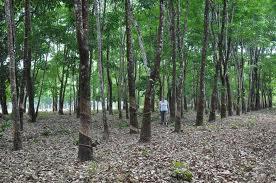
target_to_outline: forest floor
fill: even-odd
[[[159,118],[157,112],[153,116],[152,141],[146,144],[138,143],[139,135],[130,135],[126,120],[119,120],[117,115],[107,117],[111,128],[110,140],[106,143],[101,141],[102,126],[100,113],[93,116],[93,140],[99,139],[100,144],[94,150],[95,161],[82,163],[78,162],[77,157],[78,148],[77,143],[79,120],[74,116],[49,113],[41,113],[37,123],[26,123],[22,134],[23,142],[23,150],[17,151],[12,151],[12,128],[6,130],[0,140],[0,182],[6,183],[13,182],[55,182],[59,183],[68,182],[108,182],[112,183],[121,182],[186,182],[176,178],[174,174],[185,174],[187,180],[192,172],[192,182],[261,182],[265,183],[276,182],[276,109],[254,112],[239,116],[235,116],[199,127],[194,127],[195,117],[195,112],[186,112],[183,121],[183,131],[179,134],[173,133],[173,123],[167,127],[159,124]]]

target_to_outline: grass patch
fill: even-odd
[[[240,122],[234,122],[230,124],[230,128],[233,129],[246,128],[251,129],[256,126],[257,122],[256,118],[251,118],[247,121],[243,122],[238,121]]]
[[[40,141],[36,138],[34,138],[32,141],[33,144],[36,144]]]
[[[123,121],[123,120],[118,123],[118,128],[121,129],[128,128],[129,126],[128,122],[127,121]]]
[[[44,129],[41,133],[42,136],[48,137],[53,133],[49,130],[51,129],[45,128],[47,129]]]
[[[78,136],[73,136],[73,144],[76,146],[80,145],[79,144],[79,140]]]
[[[38,118],[41,119],[47,119],[54,113],[50,112],[39,112],[38,114]]]
[[[88,169],[89,174],[95,174],[98,168],[98,163],[95,161],[93,161],[89,164]]]
[[[193,178],[193,174],[192,173],[189,169],[189,167],[187,163],[178,161],[173,161],[172,164],[172,177],[176,178],[178,180],[186,181],[191,182]]]
[[[246,127],[249,129],[251,129],[256,126],[257,122],[257,119],[255,118],[250,118],[250,120],[246,123]]]
[[[244,126],[239,123],[238,123],[234,122],[236,123],[231,123],[230,126],[231,129],[238,129],[242,127],[242,126]]]
[[[150,155],[151,151],[151,150],[147,148],[143,148],[142,150],[141,148],[141,155],[145,157],[148,157]]]
[[[71,134],[73,132],[69,129],[64,127],[60,127],[59,131],[58,129],[56,133],[56,134],[60,134],[67,135]]]
[[[3,135],[5,130],[11,127],[12,125],[12,124],[11,120],[7,119],[9,120],[4,120],[2,124],[0,124],[0,137],[1,139]]]

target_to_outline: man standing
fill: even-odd
[[[168,101],[163,98],[162,99],[159,103],[160,112],[161,118],[161,124],[165,124],[163,123],[167,124],[166,115],[166,114],[169,110]]]

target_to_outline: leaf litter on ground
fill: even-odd
[[[108,116],[111,130],[109,142],[100,141],[102,131],[101,114],[93,114],[92,131],[93,140],[99,139],[100,144],[94,150],[94,160],[89,162],[81,163],[77,160],[77,146],[79,119],[69,115],[59,115],[52,113],[44,114],[39,118],[37,123],[25,123],[24,130],[22,134],[23,144],[23,149],[19,151],[12,151],[12,128],[5,130],[0,140],[0,182],[95,182],[134,182],[187,182],[173,176],[175,170],[174,162],[187,165],[186,169],[192,174],[192,182],[260,182],[267,183],[276,181],[276,159],[275,155],[276,149],[276,114],[275,109],[254,112],[239,116],[234,116],[198,127],[193,126],[195,112],[187,112],[182,122],[182,133],[172,133],[174,125],[164,126],[159,124],[158,113],[153,113],[152,139],[150,143],[138,143],[139,134],[130,135],[128,125],[121,125],[127,120],[121,120],[116,116]]]

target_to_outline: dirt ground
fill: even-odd
[[[235,116],[199,127],[194,127],[195,112],[187,112],[182,122],[183,131],[179,134],[173,133],[173,123],[167,127],[159,124],[159,117],[157,113],[153,115],[152,132],[152,141],[146,144],[138,143],[139,135],[130,135],[126,119],[120,120],[116,114],[108,117],[111,132],[109,142],[101,142],[102,131],[101,114],[94,114],[92,128],[93,141],[97,139],[100,143],[94,150],[94,161],[82,163],[78,162],[77,157],[78,146],[77,145],[79,120],[73,115],[59,115],[52,113],[41,113],[37,123],[25,123],[24,131],[22,135],[23,141],[23,150],[17,151],[12,151],[12,129],[7,129],[0,140],[0,182],[6,183],[13,182],[49,182],[53,183],[74,182],[108,182],[112,183],[121,182],[186,182],[175,177],[175,172],[179,170],[188,172],[192,174],[192,182],[260,182],[265,183],[276,182],[276,109],[254,112],[239,116]]]

